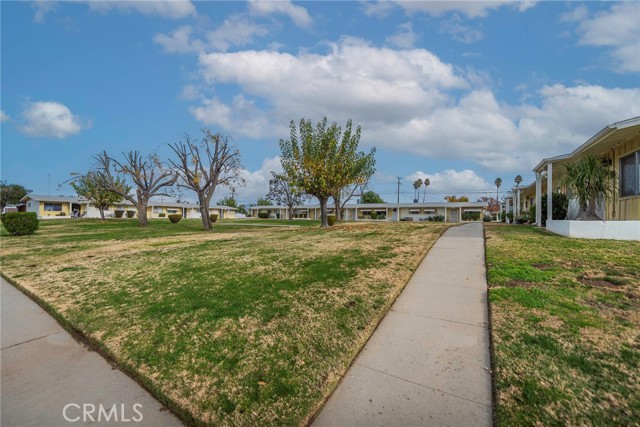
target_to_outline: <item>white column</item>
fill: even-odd
[[[445,205],[444,211],[445,213],[444,215],[445,219],[444,217],[444,222],[448,222],[448,217],[447,215],[448,211],[447,213],[447,208]]]
[[[553,175],[552,163],[549,163],[547,167],[547,221],[552,220],[552,202],[553,184],[552,174]]]
[[[358,220],[357,209],[358,209],[356,206],[355,210],[355,214],[354,221],[357,221]]]
[[[542,198],[541,189],[542,182],[541,177],[541,173],[536,171],[536,192],[535,196],[536,212],[535,225],[539,227],[541,226],[541,202]]]
[[[517,191],[517,215],[520,216],[521,214],[521,191],[519,188]]]

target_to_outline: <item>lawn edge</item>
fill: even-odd
[[[443,227],[438,236],[428,247],[411,273],[406,282],[402,285],[397,293],[384,309],[380,316],[375,320],[375,324],[371,329],[369,333],[363,341],[361,345],[356,348],[347,367],[324,398],[317,406],[312,415],[302,424],[306,427],[310,427],[322,410],[335,391],[342,382],[355,361],[379,326],[382,321],[386,316],[397,299],[401,294],[407,285],[434,245],[448,229],[461,226],[465,224],[458,225],[452,226],[451,225]]]
[[[485,278],[487,286],[488,329],[489,331],[489,342],[491,374],[492,404],[492,422],[493,426],[498,426],[497,411],[498,401],[497,396],[496,373],[495,348],[492,315],[492,307],[490,298],[491,294],[491,287],[489,281],[489,273],[487,253],[487,249],[486,228],[483,223],[483,242],[484,250],[485,272]]]
[[[202,421],[195,419],[190,412],[182,408],[170,398],[157,388],[147,379],[143,375],[139,375],[134,368],[125,363],[120,361],[104,346],[97,340],[87,335],[82,331],[76,327],[61,314],[50,304],[8,276],[4,272],[0,272],[0,276],[34,302],[48,314],[67,332],[79,343],[84,346],[90,351],[96,352],[114,368],[119,370],[133,380],[173,414],[185,425],[189,427],[201,427],[206,425]]]

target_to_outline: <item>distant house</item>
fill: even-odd
[[[618,183],[613,200],[599,203],[598,212],[603,221],[574,221],[578,213],[577,204],[571,203],[567,220],[547,220],[546,229],[565,236],[589,238],[605,238],[631,240],[640,240],[640,117],[630,118],[607,126],[569,154],[543,159],[533,170],[537,176],[534,184],[518,189],[514,196],[516,199],[514,204],[516,212],[523,209],[533,201],[537,206],[541,206],[543,193],[547,193],[547,218],[551,218],[552,202],[551,193],[547,189],[566,191],[559,184],[565,172],[565,166],[585,155],[594,155],[600,158],[603,163],[611,166],[618,178]],[[537,209],[536,224],[541,225],[541,211]]]
[[[409,203],[351,204],[345,205],[342,211],[342,220],[349,221],[375,220],[380,221],[426,221],[433,217],[440,216],[447,222],[459,222],[468,216],[464,213],[475,213],[481,219],[488,207],[488,202],[431,202],[429,203]],[[290,219],[287,206],[254,206],[249,208],[252,217],[258,217],[260,212],[267,213],[272,219]],[[319,205],[310,205],[306,206],[298,206],[293,209],[293,219],[312,219],[319,220],[321,217]],[[335,209],[328,206],[328,214],[333,214]]]
[[[50,196],[29,194],[21,200],[28,212],[35,212],[40,219],[63,218],[71,218],[76,212],[80,217],[93,218],[100,218],[99,210],[86,199],[72,196]],[[199,204],[183,202],[166,202],[162,200],[153,199],[148,203],[147,212],[147,218],[159,218],[172,214],[180,214],[185,218],[200,218]],[[209,208],[209,214],[218,214],[220,218],[235,218],[236,208],[216,205]],[[135,206],[130,202],[125,200],[106,209],[105,214],[109,217],[114,216],[115,210],[136,211]]]

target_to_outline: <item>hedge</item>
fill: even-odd
[[[135,216],[136,212],[136,211],[131,210],[127,210],[126,213],[127,218],[133,218]]]
[[[212,223],[215,223],[216,222],[218,218],[218,214],[211,214],[210,213],[209,218]]]
[[[34,234],[39,227],[39,221],[35,212],[9,212],[1,215],[1,221],[6,230],[12,234],[17,236]]]

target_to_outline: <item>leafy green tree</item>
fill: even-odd
[[[290,140],[280,140],[282,166],[289,181],[298,183],[304,192],[317,198],[320,202],[322,222],[322,227],[328,227],[327,212],[327,203],[329,198],[337,194],[337,190],[354,183],[354,179],[366,168],[355,167],[354,163],[360,166],[364,163],[375,161],[373,157],[374,150],[368,154],[356,151],[360,135],[360,126],[352,135],[351,128],[351,120],[349,120],[344,134],[336,123],[329,125],[326,117],[314,127],[310,120],[301,119],[299,125],[299,135],[295,121],[290,122]]]
[[[0,212],[9,204],[18,204],[22,198],[31,192],[31,190],[27,189],[23,186],[18,184],[10,184],[5,181],[0,181]]]
[[[278,204],[282,204],[287,206],[289,215],[289,219],[293,219],[293,208],[302,204],[308,197],[297,182],[286,174],[280,174],[275,172],[271,172],[272,178],[269,182],[269,192],[266,197],[274,201]]]
[[[161,162],[159,157],[156,153],[144,157],[138,150],[133,150],[123,154],[124,160],[120,161],[108,155],[105,151],[95,157],[99,165],[97,172],[103,181],[106,188],[132,203],[136,207],[138,214],[138,222],[141,227],[146,227],[148,223],[147,214],[147,206],[151,197],[161,195],[170,196],[164,189],[173,186],[179,177],[176,173]],[[124,184],[128,178],[135,185],[135,194],[130,194],[131,188]]]
[[[416,204],[419,200],[419,191],[421,188],[423,184],[423,183],[422,179],[417,179],[417,180],[413,182],[414,192],[414,201]]]
[[[270,206],[273,204],[269,198],[268,197],[260,197],[256,202],[256,206]]]
[[[458,197],[454,195],[444,196],[444,200],[448,202],[469,202],[469,200],[467,196],[462,196]]]
[[[71,181],[70,184],[79,197],[83,197],[92,203],[99,210],[102,222],[106,219],[104,212],[110,205],[118,203],[122,200],[122,196],[108,189],[103,177],[99,172],[91,171],[86,174],[78,176]],[[128,187],[122,178],[114,178],[117,180],[116,185],[122,188],[127,192],[132,188]]]
[[[222,206],[226,206],[234,208],[238,208],[238,207],[236,199],[230,196],[226,196],[218,200],[216,204]]]
[[[352,127],[352,121],[348,120],[340,143],[335,148],[334,176],[335,184],[331,195],[334,201],[337,221],[341,220],[343,206],[356,194],[355,193],[364,189],[375,172],[375,153],[376,149],[374,148],[367,154],[358,150],[361,133],[361,129],[359,125],[353,132]],[[341,128],[338,128],[338,137],[340,137]]]
[[[423,182],[424,187],[425,187],[423,195],[423,202],[424,204],[426,200],[426,196],[427,188],[430,184],[430,180],[427,178],[425,178]]]
[[[204,127],[202,139],[198,142],[193,141],[187,133],[184,141],[169,145],[177,157],[177,161],[169,160],[179,177],[178,185],[191,190],[197,194],[203,228],[210,231],[214,225],[209,216],[209,206],[214,193],[219,185],[229,186],[237,182],[243,182],[240,173],[241,167],[239,150],[231,144],[229,137],[218,133],[213,133],[208,129]]]
[[[516,185],[516,187],[520,187],[518,186],[522,183],[523,179],[521,175],[517,175],[514,179],[514,181]]]
[[[378,194],[373,191],[368,191],[364,193],[363,193],[360,198],[360,202],[364,204],[372,204],[385,203],[383,199],[381,198],[379,194]]]
[[[576,220],[602,220],[596,213],[597,204],[599,200],[605,201],[612,199],[615,193],[616,177],[615,171],[608,166],[603,164],[598,156],[588,155],[573,163],[566,165],[566,173],[561,183],[572,190],[572,197],[578,200],[579,210]]]

